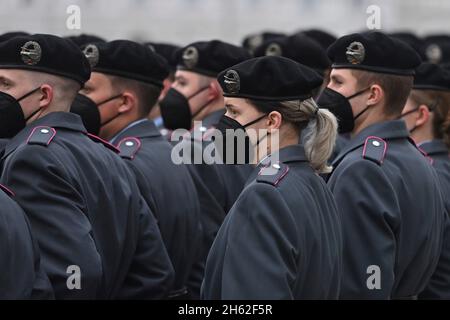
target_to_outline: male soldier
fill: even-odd
[[[102,126],[99,135],[116,145],[120,151],[120,155],[135,174],[142,194],[157,219],[163,239],[175,270],[175,281],[171,298],[186,296],[187,280],[198,254],[201,239],[200,208],[196,189],[188,170],[185,165],[176,165],[171,158],[172,145],[160,133],[153,122],[146,118],[157,100],[169,71],[165,60],[146,46],[128,40],[117,40],[113,42],[90,44],[83,51],[91,63],[92,71],[91,78],[81,91],[98,104]]]
[[[195,126],[191,132],[192,139],[185,139],[175,147],[174,154],[179,150],[192,150],[190,161],[195,164],[195,154],[202,156],[205,150],[211,142],[205,141],[204,136],[211,132],[225,112],[224,102],[221,89],[216,79],[217,74],[226,68],[250,58],[250,56],[245,49],[217,40],[202,42],[196,42],[189,45],[180,50],[177,55],[178,66],[175,75],[175,81],[165,97],[160,103],[162,114],[166,128],[171,129],[183,128],[191,129],[193,120],[202,120],[201,125]],[[203,162],[188,166],[195,183],[200,200],[204,236],[201,260],[205,261],[211,244],[226,214],[233,204],[241,191],[252,169],[250,165],[233,165],[207,164]],[[198,271],[195,283],[201,282],[203,271]],[[200,291],[199,285],[196,292]]]
[[[2,136],[13,137],[6,147],[2,158],[3,168],[0,180],[15,192],[17,201],[27,214],[41,250],[44,268],[54,289],[56,298],[163,298],[171,288],[173,280],[173,270],[154,217],[140,194],[135,178],[117,154],[108,149],[115,148],[88,134],[78,115],[67,112],[77,92],[90,75],[89,62],[71,41],[54,36],[38,34],[33,36],[17,37],[0,44],[0,72],[3,106],[1,110]]]
[[[391,299],[415,298],[426,286],[436,266],[442,242],[443,204],[435,174],[428,161],[409,139],[409,133],[403,121],[397,119],[400,115],[413,83],[414,70],[420,63],[420,56],[404,42],[389,37],[379,32],[363,34],[350,34],[339,39],[328,49],[328,54],[333,63],[330,82],[318,101],[320,106],[329,106],[340,121],[341,131],[351,131],[353,138],[332,164],[335,168],[328,182],[341,210],[344,241],[343,276],[340,297],[347,299]]]
[[[2,209],[0,211],[0,299],[47,299],[53,297],[53,292],[48,278],[43,269],[38,245],[32,234],[28,220],[25,214],[18,204],[11,199],[15,196],[9,189],[0,184],[0,204]]]
[[[413,88],[409,96],[402,114],[411,136],[418,145],[431,159],[439,180],[447,214],[446,219],[443,245],[440,258],[436,269],[425,291],[421,293],[420,298],[429,298],[450,299],[450,175],[450,166],[449,149],[445,142],[450,138],[449,110],[450,106],[450,72],[434,64],[424,62],[416,71]]]

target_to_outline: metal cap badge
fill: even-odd
[[[271,43],[267,48],[265,53],[267,57],[268,56],[282,56],[282,49],[280,45],[276,43]]]
[[[365,57],[365,49],[362,43],[360,42],[353,42],[345,49],[347,49],[346,54],[347,60],[352,64],[358,64],[362,63]]]
[[[228,70],[224,76],[224,82],[228,93],[235,94],[239,93],[240,87],[240,78],[238,73],[234,70]]]
[[[440,63],[440,62],[442,58],[442,51],[440,47],[436,44],[431,44],[426,48],[426,52],[425,52],[427,59],[428,57],[429,62],[437,64]]]
[[[199,56],[198,49],[193,46],[189,46],[191,47],[186,48],[184,52],[183,53],[182,58],[185,66],[190,69],[196,66],[198,62]]]
[[[28,65],[33,65],[37,64],[40,60],[42,55],[42,51],[41,47],[38,42],[32,41],[27,41],[21,48],[20,54],[23,62]]]
[[[91,67],[92,68],[93,68],[98,64],[99,58],[99,51],[96,45],[92,44],[88,44],[83,51],[84,54],[87,59],[88,60]]]

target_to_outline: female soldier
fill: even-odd
[[[316,72],[287,58],[269,56],[248,60],[223,71],[218,77],[224,95],[227,112],[222,118],[217,128],[221,131],[225,144],[231,134],[240,130],[248,134],[249,142],[256,154],[266,148],[269,155],[264,158],[256,155],[257,166],[222,225],[208,256],[202,291],[202,299],[329,299],[338,297],[341,268],[341,240],[340,221],[334,200],[329,190],[318,174],[329,171],[326,162],[333,149],[337,131],[336,119],[327,111],[318,108],[310,93],[323,82]],[[302,128],[310,128],[304,147],[298,143]],[[262,130],[262,134],[249,135],[251,130]],[[234,145],[237,152],[243,151]],[[245,155],[246,160],[253,159]]]
[[[403,111],[402,117],[405,121],[412,137],[418,145],[430,158],[431,162],[437,173],[438,179],[442,187],[441,190],[447,213],[444,229],[443,245],[438,265],[426,289],[419,297],[424,298],[450,299],[450,220],[449,216],[450,212],[450,160],[449,156],[450,134],[450,73],[437,65],[429,63],[424,63],[417,69],[413,87]]]

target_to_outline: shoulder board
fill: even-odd
[[[89,138],[95,142],[103,144],[106,147],[116,153],[119,153],[119,151],[115,146],[108,142],[104,140],[97,136],[87,132],[84,133],[89,137]]]
[[[5,186],[1,184],[0,185],[0,189],[10,197],[14,197],[15,196],[14,192],[10,190],[10,189]]]
[[[141,147],[141,140],[135,137],[127,137],[123,139],[117,144],[117,148],[119,149],[119,155],[123,158],[133,160],[135,156],[140,149]]]
[[[387,147],[387,142],[384,140],[378,137],[374,136],[369,136],[365,141],[362,157],[365,159],[370,160],[380,165],[382,164],[385,158]]]
[[[256,180],[258,182],[266,183],[270,184],[274,186],[278,186],[278,185],[282,179],[286,176],[289,171],[289,166],[283,163],[275,163],[270,166],[263,167],[259,172],[257,177]]]
[[[36,126],[32,131],[27,139],[27,144],[31,144],[39,145],[48,146],[56,135],[56,131],[54,128],[46,126]]]

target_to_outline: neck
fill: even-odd
[[[286,147],[299,144],[299,137],[298,135],[290,137],[284,137],[282,140],[278,139],[278,142],[271,139],[276,139],[278,138],[274,135],[273,137],[268,136],[269,141],[266,142],[268,143],[267,150],[267,154],[264,149],[260,150],[262,148],[258,148],[257,160],[256,163],[258,163],[262,160],[268,155],[272,154]],[[264,148],[267,144],[263,144],[258,146]]]
[[[395,120],[396,118],[394,115],[390,116],[385,115],[383,112],[379,112],[374,109],[378,109],[380,108],[376,106],[372,106],[369,110],[365,111],[367,112],[367,116],[361,119],[356,119],[359,121],[355,121],[355,126],[352,132],[351,133],[351,138],[352,138],[358,134],[363,130],[368,127],[374,124],[381,123],[386,121]],[[363,117],[364,115],[360,116]]]
[[[222,99],[216,99],[218,100],[211,101],[208,105],[204,107],[204,109],[197,114],[194,118],[193,121],[200,121],[204,119],[205,117],[214,112],[224,108],[224,103]]]
[[[423,126],[416,128],[411,134],[411,138],[418,144],[419,144],[425,141],[429,141],[435,139],[433,132],[432,127],[427,125],[423,125]]]

